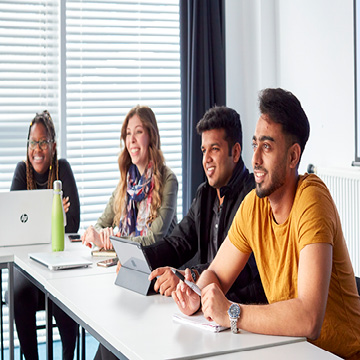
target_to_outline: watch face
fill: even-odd
[[[238,318],[240,314],[240,309],[239,305],[236,304],[232,304],[229,309],[228,312],[230,317],[234,318]]]
[[[193,281],[196,282],[196,275],[195,271],[191,269],[191,273]]]

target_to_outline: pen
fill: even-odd
[[[197,295],[201,297],[201,291],[199,287],[194,283],[185,279],[185,278],[178,270],[174,269],[172,269],[173,273],[181,280],[193,290]]]

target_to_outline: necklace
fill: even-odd
[[[48,181],[48,180],[43,183],[39,183],[37,180],[36,183],[38,186],[42,186],[47,185]]]

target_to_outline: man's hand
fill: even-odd
[[[154,288],[155,291],[160,293],[161,295],[170,296],[173,291],[175,291],[178,284],[180,280],[172,271],[170,267],[161,267],[151,272],[152,273],[148,276],[150,281],[158,277],[155,283]],[[184,271],[180,271],[180,272],[184,274]]]
[[[180,310],[186,315],[191,315],[198,311],[200,307],[201,298],[188,286],[182,281],[179,281],[175,291],[171,294],[174,300],[177,304]],[[192,278],[190,270],[186,268],[185,273],[185,278],[192,282]]]
[[[117,263],[116,273],[118,273],[122,265],[121,264],[119,260]]]
[[[227,312],[231,304],[231,303],[225,296],[220,288],[216,283],[212,283],[204,288],[202,291],[202,310],[206,319],[210,320],[214,320],[217,324],[224,326],[229,326],[229,317]]]

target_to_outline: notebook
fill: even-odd
[[[116,257],[117,255],[115,250],[113,249],[105,250],[104,248],[100,248],[100,249],[93,250],[91,251],[91,255],[95,257]]]
[[[61,270],[78,268],[83,267],[89,267],[93,263],[80,256],[67,251],[60,251],[58,252],[46,252],[30,253],[28,254],[29,258],[47,267],[51,270]]]
[[[43,190],[26,190],[6,192],[0,192],[0,246],[28,245],[33,244],[50,243],[51,239],[51,212],[52,206],[53,190],[49,189]]]
[[[202,329],[214,332],[220,332],[225,330],[229,328],[229,327],[222,326],[212,321],[207,320],[204,316],[202,312],[199,312],[191,316],[188,316],[182,313],[175,313],[173,316],[173,320],[180,323],[195,326]]]

